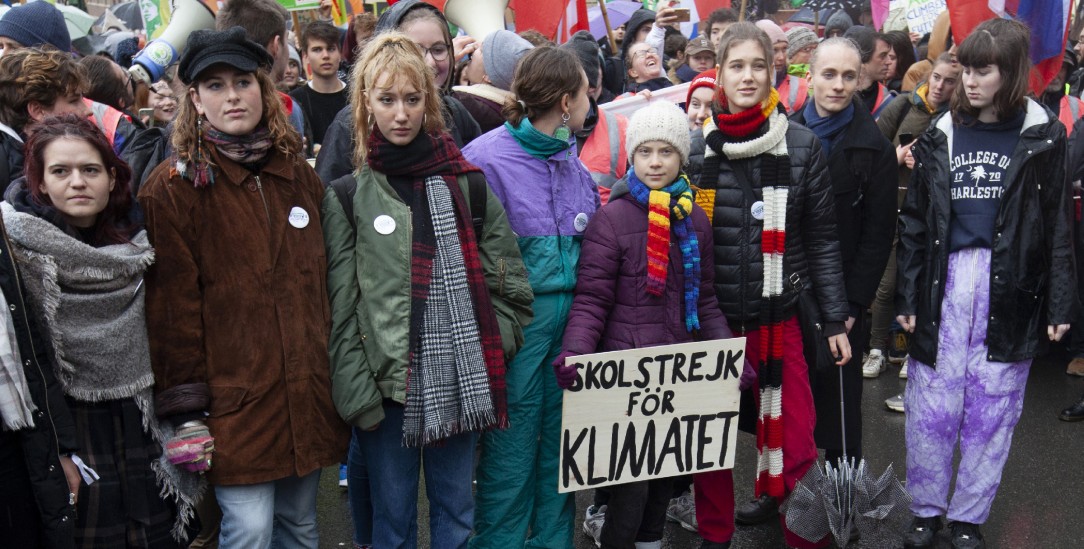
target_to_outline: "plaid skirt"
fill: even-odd
[[[101,477],[91,485],[81,484],[77,505],[76,547],[84,549],[143,548],[175,548],[182,547],[170,534],[176,514],[175,504],[171,500],[162,498],[151,463],[161,457],[162,449],[142,426],[142,413],[132,398],[94,403],[79,401],[69,398],[68,402],[75,420],[80,458]]]

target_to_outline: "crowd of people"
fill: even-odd
[[[906,415],[906,476],[913,520],[902,536],[906,549],[932,548],[944,527],[954,548],[979,549],[1018,421],[1031,362],[1054,342],[1069,339],[1069,375],[1084,376],[1084,331],[1069,331],[1079,317],[1075,255],[1084,240],[1077,194],[1084,165],[1080,51],[1067,48],[1061,70],[1040,95],[1029,92],[1031,30],[1011,19],[988,19],[955,44],[947,11],[927,35],[872,29],[867,14],[835,11],[822,27],[743,18],[731,9],[717,9],[687,38],[675,8],[640,9],[606,38],[581,31],[559,46],[532,29],[453,36],[443,12],[419,0],[400,0],[378,16],[358,13],[344,29],[322,19],[291,31],[287,11],[273,0],[230,0],[216,12],[216,28],[192,31],[177,63],[153,84],[132,79],[128,57],[74,55],[61,12],[43,0],[12,7],[0,19],[0,184],[0,540],[18,547],[318,547],[316,500],[321,469],[341,465],[357,548],[416,548],[419,486],[424,478],[433,548],[573,547],[577,529],[607,548],[660,548],[667,520],[699,534],[704,549],[729,548],[736,526],[778,520],[789,548],[826,547],[789,530],[781,507],[823,450],[826,462],[862,458],[862,383],[898,363],[907,389],[885,405]],[[572,495],[557,492],[563,394],[582,374],[577,355],[735,337],[746,337],[740,428],[756,435],[755,499],[737,505],[731,469],[596,488],[581,522]],[[607,110],[606,103],[637,95],[644,105],[628,118]],[[681,104],[653,96],[675,85],[687,85]],[[1064,421],[1084,420],[1083,400],[1060,412]]]

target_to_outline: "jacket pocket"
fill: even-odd
[[[209,408],[209,417],[216,418],[223,417],[236,412],[242,407],[248,389],[243,387],[223,386],[210,385],[211,396],[211,400]]]

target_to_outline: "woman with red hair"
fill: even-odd
[[[84,481],[71,497],[76,506],[75,541],[79,547],[117,547],[133,543],[150,547],[179,547],[184,539],[200,478],[171,465],[162,452],[172,434],[156,421],[152,403],[154,378],[151,368],[144,310],[143,275],[155,257],[129,189],[131,170],[116,154],[100,130],[86,118],[73,114],[47,118],[30,129],[26,145],[25,176],[9,185],[0,209],[31,305],[42,322],[53,367],[68,400],[76,426],[79,467]]]

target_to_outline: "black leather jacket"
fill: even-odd
[[[990,314],[987,332],[988,360],[1011,363],[1035,357],[1047,344],[1046,325],[1070,324],[1076,304],[1075,263],[1072,244],[1072,202],[1065,169],[1066,129],[1048,109],[1029,99],[1021,137],[1013,152],[995,225],[990,271]],[[916,162],[909,189],[899,217],[898,267],[896,305],[897,314],[918,316],[909,351],[914,358],[936,368],[938,332],[949,255],[950,189],[949,148],[954,130],[950,112],[937,117],[911,150]]]
[[[49,357],[48,344],[41,335],[40,326],[25,300],[19,275],[12,257],[6,232],[0,222],[0,289],[8,303],[8,310],[0,314],[11,314],[31,398],[37,410],[33,412],[34,427],[22,429],[16,432],[19,436],[36,503],[41,516],[43,546],[52,549],[74,548],[75,506],[69,504],[69,489],[60,461],[60,455],[75,452],[76,438],[74,422],[67,407],[62,389],[55,377]]]
[[[844,333],[849,310],[843,279],[840,248],[836,231],[834,197],[820,143],[812,132],[803,126],[791,122],[785,137],[790,161],[791,190],[788,196],[785,228],[786,232],[784,263],[786,307],[794,311],[799,296],[789,281],[799,276],[803,285],[811,286],[817,299],[828,336]],[[724,160],[720,167],[712,219],[715,248],[715,285],[721,308],[732,328],[746,330],[758,326],[762,291],[761,222],[753,217],[742,187],[735,176],[730,162]],[[694,130],[688,172],[693,183],[699,185],[706,145],[701,130]],[[760,156],[746,161],[756,201],[761,199]]]

